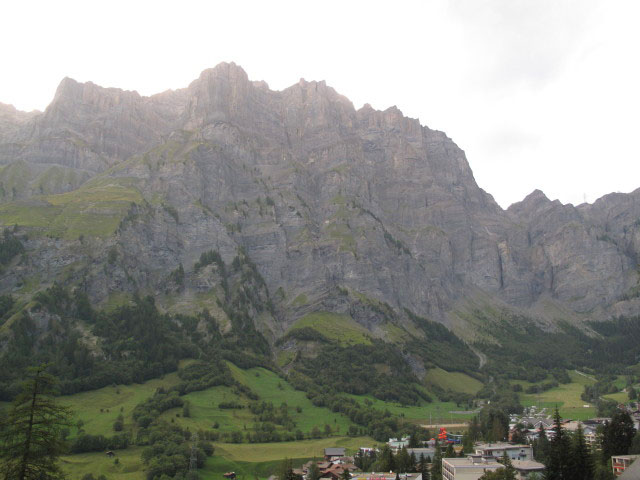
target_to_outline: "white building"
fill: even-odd
[[[475,447],[475,456],[479,456],[496,459],[501,458],[506,451],[507,456],[512,460],[533,460],[533,451],[532,446],[528,445],[518,444],[515,445],[506,443],[495,443],[491,444],[482,444]]]
[[[495,471],[504,466],[492,458],[475,456],[469,456],[465,458],[446,458],[442,459],[442,470],[443,480],[477,480],[488,471]],[[544,471],[544,464],[530,460],[513,460],[512,463],[517,473],[519,480],[525,480],[530,477],[532,473],[540,473]]]
[[[478,480],[486,471],[494,471],[504,466],[495,460],[471,456],[464,458],[442,458],[442,472],[443,480]]]

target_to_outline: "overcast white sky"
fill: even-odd
[[[636,144],[640,131],[640,2],[632,0],[548,0],[320,1],[103,1],[20,1],[0,2],[0,66],[0,102],[12,104],[22,110],[45,109],[62,77],[139,91],[146,95],[188,85],[204,69],[229,60],[243,66],[252,80],[265,80],[272,89],[283,89],[300,79],[323,80],[353,101],[357,109],[366,102],[381,110],[393,105],[432,128],[445,131],[466,153],[478,183],[505,208],[538,187],[553,199],[579,204],[613,191],[627,192],[640,187],[640,160]]]

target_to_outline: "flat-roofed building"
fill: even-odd
[[[442,470],[443,480],[477,480],[488,471],[494,471],[504,467],[503,465],[491,457],[484,457],[476,455],[471,455],[465,458],[446,458],[442,460]],[[512,460],[512,464],[516,471],[518,480],[525,480],[530,478],[531,474],[544,472],[545,466],[538,462],[531,460]]]
[[[474,456],[470,456],[465,458],[442,458],[442,472],[443,480],[478,480],[486,471],[494,471],[504,466],[495,460]]]
[[[398,475],[401,480],[422,480],[422,473],[401,473],[397,474],[393,472],[351,472],[351,480],[396,480],[396,475]]]
[[[545,469],[544,464],[531,460],[512,460],[512,464],[518,473],[519,480],[525,480],[530,477],[534,473],[543,473]]]
[[[497,459],[501,458],[506,451],[507,456],[512,460],[533,460],[533,450],[530,445],[502,443],[495,443],[491,444],[482,444],[475,447],[476,455]]]

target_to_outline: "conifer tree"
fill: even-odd
[[[448,443],[447,447],[445,451],[444,458],[452,458],[456,457],[456,455],[452,443]]]
[[[382,471],[384,472],[393,471],[395,467],[395,460],[392,452],[388,445],[384,445],[381,450],[380,454],[376,463],[376,471]]]
[[[417,469],[417,459],[414,451],[412,451],[410,455],[410,467],[408,471],[413,472],[415,472]]]
[[[554,415],[554,437],[549,443],[549,449],[546,460],[545,476],[549,480],[568,480],[570,477],[569,473],[570,467],[570,440],[566,433],[562,427],[560,415],[557,406]]]
[[[571,480],[593,480],[594,468],[592,456],[590,449],[585,440],[583,430],[580,424],[571,441],[569,478]]]
[[[70,420],[71,412],[67,407],[57,405],[54,400],[56,378],[46,372],[46,366],[42,365],[28,369],[27,379],[22,386],[22,392],[17,396],[0,421],[0,477],[6,479],[15,479],[20,480],[41,478],[52,479],[62,479],[64,475],[57,464],[57,458],[67,449],[63,438],[62,429],[71,426]]]
[[[436,438],[435,449],[435,453],[433,459],[431,470],[431,480],[442,480],[442,454],[438,440]]]
[[[321,475],[317,463],[314,458],[309,468],[307,476],[308,480],[317,480],[319,479]]]
[[[422,479],[425,480],[429,480],[430,476],[427,459],[425,457],[423,453],[421,453],[419,459],[417,471],[421,473],[422,475]]]
[[[631,446],[629,450],[629,454],[640,454],[640,431],[637,431],[635,435],[632,442]]]
[[[462,442],[463,448],[463,452],[466,453],[473,453],[474,444],[474,440],[472,437],[471,431],[469,429],[463,436]]]
[[[546,432],[542,424],[541,424],[538,431],[538,437],[535,441],[533,448],[534,452],[534,457],[537,461],[541,463],[546,464],[547,454],[548,454],[549,442],[547,437]]]
[[[468,432],[468,436],[470,437],[471,442],[474,442],[479,440],[481,436],[481,429],[477,416],[474,416],[469,424]]]
[[[633,442],[633,438],[637,432],[629,413],[621,411],[617,411],[612,417],[611,422],[606,424],[603,432],[602,445],[602,458],[604,462],[608,461],[611,456],[616,455],[624,455],[628,454]]]
[[[401,450],[398,453],[395,458],[396,469],[400,472],[404,473],[408,472],[411,466],[411,460],[406,447],[403,446]]]
[[[502,478],[505,480],[516,480],[517,476],[516,471],[511,461],[505,450],[501,462],[504,466],[504,470],[502,473]]]

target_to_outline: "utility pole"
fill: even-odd
[[[189,468],[190,472],[196,472],[197,468],[197,454],[198,440],[198,436],[197,432],[193,432],[191,439],[192,442],[191,447],[190,466]]]

